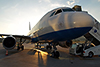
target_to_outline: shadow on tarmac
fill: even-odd
[[[37,50],[30,49],[32,50],[29,50],[27,54],[31,55],[35,55],[36,51]]]
[[[6,57],[6,50],[4,49],[0,49],[0,59],[10,56],[16,53],[21,52],[21,51],[16,50],[18,49],[8,50],[8,55]]]

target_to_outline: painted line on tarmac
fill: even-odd
[[[59,59],[64,60],[74,60],[74,58],[69,58],[59,57]]]
[[[95,60],[92,58],[78,58],[81,60]]]

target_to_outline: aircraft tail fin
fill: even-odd
[[[29,21],[29,30],[31,30],[31,25]]]

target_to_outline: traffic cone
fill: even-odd
[[[8,56],[8,50],[6,50],[6,56]]]

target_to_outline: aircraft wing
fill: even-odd
[[[29,43],[31,41],[31,37],[29,36],[21,35],[17,35],[5,34],[0,34],[0,36],[4,39],[0,39],[2,40],[3,47],[8,50],[9,50],[13,49],[16,45],[16,42],[20,43],[21,46],[25,41],[25,43]],[[2,37],[4,36],[8,36],[6,38]],[[19,48],[18,47],[18,49],[19,49]],[[23,48],[22,47],[22,49],[23,49]]]
[[[6,36],[12,36],[16,38],[22,38],[27,39],[31,39],[31,37],[30,36],[22,35],[17,35],[5,34],[0,34],[1,37]]]

